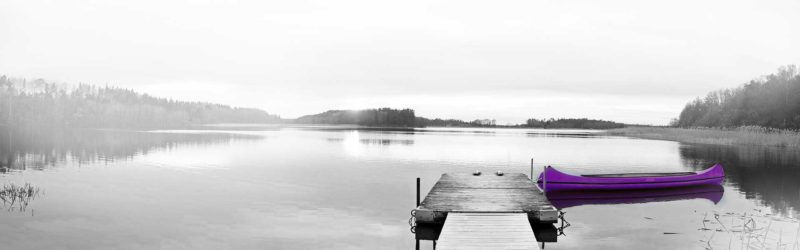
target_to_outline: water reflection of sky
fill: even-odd
[[[7,183],[33,183],[47,191],[47,195],[32,202],[29,209],[35,209],[35,216],[22,213],[0,213],[0,244],[10,249],[57,248],[198,248],[231,249],[254,248],[291,249],[327,248],[410,249],[414,248],[414,237],[409,231],[407,220],[415,201],[415,177],[422,177],[422,190],[429,190],[441,173],[476,170],[529,173],[529,160],[532,156],[538,165],[550,164],[575,173],[602,173],[622,171],[681,171],[705,168],[708,162],[719,161],[731,165],[724,195],[718,204],[702,199],[674,200],[651,203],[582,205],[565,209],[571,225],[558,242],[546,245],[548,249],[605,248],[700,248],[713,232],[712,245],[725,249],[737,234],[697,230],[716,212],[728,220],[735,219],[725,213],[778,213],[790,218],[800,198],[770,185],[770,170],[759,176],[748,168],[753,163],[739,153],[713,148],[704,149],[671,142],[599,136],[590,138],[540,136],[527,136],[527,132],[505,131],[501,134],[442,132],[438,131],[406,132],[349,130],[271,129],[267,131],[250,130],[238,133],[252,139],[221,138],[207,140],[211,131],[198,134],[180,132],[178,137],[140,138],[129,149],[101,151],[105,148],[118,148],[126,143],[81,142],[78,146],[62,147],[71,150],[92,149],[117,160],[83,162],[57,161],[43,171],[20,170],[0,176]],[[773,222],[771,240],[795,238],[796,224],[789,222]],[[798,173],[794,169],[771,171],[791,178]],[[787,190],[800,188],[787,181],[782,184]]]

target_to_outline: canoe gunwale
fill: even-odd
[[[594,182],[575,182],[553,181],[547,181],[547,184],[574,184],[597,185],[606,185],[635,184],[651,184],[668,183],[689,182],[693,182],[713,179],[724,178],[724,176],[720,176],[718,177],[714,177],[700,178],[684,180],[657,181],[630,182],[604,182],[600,183]],[[538,183],[542,183],[541,181],[537,181]]]
[[[693,172],[667,172],[663,173],[629,173],[607,174],[597,174],[579,175],[583,177],[598,178],[628,178],[645,177],[643,178],[652,177],[657,177],[680,176],[687,176],[696,175],[699,173]]]

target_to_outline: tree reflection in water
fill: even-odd
[[[800,206],[800,180],[800,158],[800,149],[756,146],[732,146],[710,145],[695,145],[685,144],[680,147],[680,156],[685,165],[695,170],[701,170],[714,163],[719,162],[725,167],[726,178],[725,185],[734,187],[749,199],[757,200],[763,205],[775,208],[776,212],[786,216],[796,216]]]
[[[249,140],[262,139],[262,136],[215,132],[180,133],[119,130],[73,129],[55,129],[11,130],[3,129],[0,133],[0,173],[17,170],[41,170],[67,162],[89,163],[100,162],[112,162],[118,160],[124,160],[151,152],[174,148],[180,145],[194,145],[223,143],[235,140]]]

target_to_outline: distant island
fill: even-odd
[[[585,118],[578,119],[570,118],[566,118],[554,119],[552,118],[547,120],[543,119],[539,120],[535,119],[528,119],[524,125],[525,127],[540,128],[563,128],[586,129],[608,129],[623,128],[627,126],[626,124],[610,121],[589,119]]]
[[[292,121],[293,123],[304,124],[346,124],[366,126],[393,127],[487,127],[510,128],[514,127],[537,128],[545,128],[596,129],[603,129],[622,128],[626,126],[625,124],[609,121],[588,119],[584,118],[576,119],[572,118],[548,119],[528,119],[525,124],[505,125],[497,125],[495,120],[491,119],[478,119],[471,121],[466,121],[455,119],[448,119],[417,117],[413,109],[401,109],[381,108],[379,109],[349,110],[331,110],[319,114],[303,116]]]
[[[416,127],[416,117],[413,110],[409,109],[399,109],[381,108],[379,109],[351,110],[331,110],[319,114],[303,116],[288,122],[303,124],[344,124],[381,127]]]

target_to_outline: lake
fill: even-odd
[[[556,242],[545,243],[545,249],[723,249],[734,248],[797,249],[798,245],[800,190],[800,151],[780,148],[703,145],[609,136],[598,131],[576,130],[430,128],[402,130],[358,129],[344,127],[218,126],[195,130],[150,131],[146,132],[103,130],[13,132],[0,134],[0,185],[38,189],[24,194],[4,192],[4,210],[0,214],[0,248],[7,249],[415,249],[417,244],[407,221],[415,204],[415,178],[421,177],[423,198],[443,172],[518,172],[530,174],[531,157],[537,174],[547,164],[571,173],[651,172],[697,171],[719,162],[725,166],[727,177],[721,189],[632,199],[579,202],[563,208],[565,224],[556,223]],[[433,241],[420,240],[420,249],[433,249]]]

